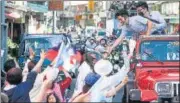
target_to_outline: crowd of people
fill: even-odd
[[[83,54],[81,62],[78,71],[79,73],[77,78],[76,87],[72,96],[68,101],[65,97],[65,90],[71,85],[72,81],[71,75],[68,72],[68,71],[59,64],[57,58],[60,58],[57,56],[48,67],[43,70],[42,66],[46,56],[46,52],[42,51],[40,55],[40,59],[37,63],[33,60],[35,55],[36,55],[30,47],[29,52],[29,57],[26,62],[24,67],[21,70],[17,63],[14,62],[14,60],[7,60],[4,66],[4,69],[6,73],[5,82],[1,95],[2,100],[5,102],[43,102],[52,103],[57,102],[55,103],[62,102],[99,102],[104,100],[110,102],[111,102],[114,95],[127,83],[128,79],[127,74],[129,71],[129,61],[132,55],[132,52],[130,52],[130,54],[123,53],[124,61],[124,65],[116,74],[112,75],[111,73],[113,68],[111,63],[107,60],[103,59],[97,60],[95,56],[91,54]],[[112,51],[115,47],[121,43],[131,31],[131,36],[133,40],[137,40],[140,35],[151,35],[159,33],[163,34],[166,26],[166,22],[162,17],[159,12],[149,12],[148,6],[146,2],[139,2],[137,6],[137,11],[139,15],[131,17],[129,17],[127,10],[123,9],[119,10],[116,14],[117,19],[120,21],[121,25],[122,31],[120,36],[111,47],[108,47],[107,53],[104,57],[106,58]],[[59,82],[55,82],[58,75],[59,71],[62,71],[65,75],[65,79]],[[136,47],[135,46],[130,50],[132,51]]]
[[[18,64],[15,63],[13,59],[6,61],[4,68],[6,75],[5,85],[2,91],[2,95],[7,97],[4,102],[45,102],[49,103],[60,102],[87,102],[91,101],[90,93],[94,91],[90,91],[91,87],[101,78],[111,81],[112,83],[106,85],[107,87],[113,84],[114,84],[114,88],[112,89],[107,89],[109,90],[106,95],[107,97],[111,97],[115,95],[116,91],[116,89],[118,90],[124,85],[127,80],[127,78],[126,77],[122,83],[119,82],[123,81],[119,79],[119,77],[123,78],[121,74],[123,72],[129,67],[122,69],[123,70],[118,72],[120,73],[112,76],[109,76],[112,71],[112,64],[107,60],[101,59],[103,60],[96,61],[95,57],[91,54],[85,54],[83,57],[84,60],[79,68],[79,74],[77,80],[76,88],[72,97],[68,101],[65,97],[65,91],[71,84],[72,80],[71,76],[66,69],[59,65],[57,66],[58,59],[57,61],[58,56],[54,59],[50,65],[43,71],[42,70],[42,65],[45,59],[46,55],[46,54],[43,50],[40,55],[40,59],[37,63],[33,61],[35,54],[34,52],[30,47],[29,52],[29,57],[25,64],[23,68],[23,70],[19,68]],[[65,75],[65,79],[59,82],[55,81],[58,75],[59,71],[62,71]],[[117,83],[120,83],[120,86],[115,87]],[[105,79],[104,76],[108,76]]]

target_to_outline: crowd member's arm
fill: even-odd
[[[26,62],[22,73],[23,75],[23,81],[26,81],[27,76],[29,72],[28,67],[28,63],[33,59],[35,54],[32,48],[29,49],[29,55],[30,53],[29,57]]]
[[[21,68],[20,67],[18,63],[16,58],[15,57],[13,58],[17,68]]]
[[[34,58],[35,54],[32,48],[29,48],[29,57],[26,62],[23,70],[26,69],[24,70],[28,69],[27,66],[30,61]]]
[[[80,94],[80,95],[76,97],[71,101],[69,102],[74,102],[78,103],[83,102],[90,102],[90,93],[88,92],[84,94]]]
[[[113,47],[109,47],[108,53],[110,54],[114,48],[118,46],[118,45],[122,43],[123,39],[125,38],[125,34],[123,33],[121,33],[120,37],[117,39],[116,40],[112,46]]]
[[[31,60],[27,60],[27,62],[25,64],[24,68],[22,72],[23,78],[23,82],[26,81],[27,76],[29,72],[28,67],[29,66],[27,66],[30,61]]]
[[[54,65],[55,65],[57,60],[55,60],[59,57],[57,56],[56,56],[53,61],[52,61],[50,65],[48,65],[46,69],[42,72],[41,73],[42,77],[44,77],[47,73],[49,70],[53,69]]]
[[[43,77],[48,74],[49,71],[53,71],[50,69],[56,69],[58,68],[54,68],[58,61],[57,62],[58,57],[59,59],[58,54],[51,63],[44,71],[40,73],[41,77]]]
[[[41,71],[41,67],[44,61],[46,54],[43,49],[42,52],[40,54],[40,59],[36,65],[33,69],[32,71],[34,71],[38,73]]]
[[[125,55],[124,53],[124,64],[120,70],[115,74],[109,77],[109,81],[112,83],[110,84],[114,84],[109,86],[114,86],[114,87],[118,85],[120,82],[124,80],[124,79],[127,75],[130,69],[130,64],[129,59],[127,55],[128,54]]]
[[[106,95],[107,97],[111,97],[115,95],[116,95],[116,94],[128,81],[128,77],[125,77],[125,78],[119,85],[112,89],[108,91]]]
[[[63,71],[66,77],[65,80],[64,80],[60,83],[60,87],[62,91],[63,94],[66,88],[67,89],[70,85],[72,81],[71,75],[64,69],[61,71]]]
[[[36,96],[36,101],[34,102],[44,102],[44,100],[47,95],[46,94],[48,89],[52,87],[52,83],[54,83],[50,80],[45,80],[42,85],[41,88],[41,89],[37,97]]]

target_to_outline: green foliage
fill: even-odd
[[[18,48],[18,45],[15,43],[8,37],[7,40],[7,44],[8,48],[14,49],[12,48]]]
[[[19,48],[18,44],[14,43],[8,36],[7,41],[8,53],[8,57],[17,57],[18,56],[18,52]]]

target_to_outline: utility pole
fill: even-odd
[[[60,1],[55,0],[51,0],[50,2],[49,0],[49,10],[52,10],[53,12],[53,31],[52,29],[53,35],[56,31],[56,14],[57,12],[55,11],[59,10],[63,10],[64,4],[64,0],[58,0]]]
[[[56,11],[53,11],[53,31],[52,29],[53,34],[55,34],[56,28]]]
[[[2,47],[2,37],[1,26],[0,29],[0,33],[1,31],[0,36],[0,68],[2,71],[2,54],[1,56],[2,52],[1,54],[2,50],[1,51]],[[1,15],[2,15],[1,11],[2,13],[2,1],[0,1],[0,6],[1,10],[0,8],[0,14]],[[0,15],[0,22],[1,23],[2,22],[2,18]]]
[[[1,51],[0,56],[0,69],[3,69],[4,66],[3,66],[7,56],[7,24],[5,22],[5,0],[1,0],[0,3],[0,9],[1,7],[0,16],[1,26],[0,33],[1,31],[0,36],[0,51],[1,49],[0,53]],[[1,55],[2,54],[4,55]]]

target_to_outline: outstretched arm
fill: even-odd
[[[120,44],[121,44],[123,40],[125,37],[124,33],[123,35],[122,33],[118,39],[117,38],[115,42],[110,49],[110,52],[116,47]]]
[[[64,94],[65,90],[69,87],[72,81],[71,75],[64,69],[61,71],[63,71],[66,77],[65,80],[63,80],[60,84],[60,86],[62,94]]]
[[[41,67],[44,61],[46,54],[44,51],[43,49],[40,55],[40,60],[39,61],[33,69],[32,71],[35,71],[39,73],[41,71]]]
[[[22,71],[23,77],[23,81],[26,81],[27,76],[29,72],[28,65],[29,62],[33,59],[35,54],[32,48],[29,48],[29,54],[30,54],[28,59],[27,60],[23,69],[23,73]]]
[[[37,101],[31,101],[34,102],[45,102],[43,100],[45,99],[47,90],[52,87],[52,83],[54,83],[50,80],[45,80],[42,85],[40,91],[35,100]]]
[[[126,34],[123,33],[126,33],[124,29],[124,32],[122,33],[121,34],[119,38],[117,39],[116,40],[112,46],[107,48],[108,50],[107,49],[107,54],[104,55],[104,59],[105,58],[111,53],[113,49],[122,43],[123,39],[124,39]]]
[[[125,78],[119,85],[112,89],[108,91],[109,92],[105,95],[108,97],[111,97],[115,95],[116,95],[116,94],[128,81],[128,77],[125,77]]]

